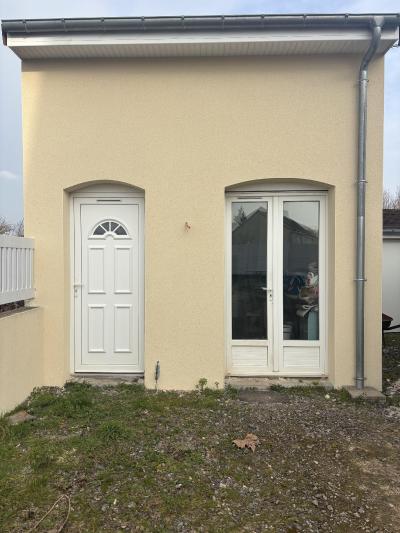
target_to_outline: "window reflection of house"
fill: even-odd
[[[318,232],[294,219],[295,217],[312,221],[313,226],[318,227],[318,204],[314,202],[303,202],[301,214],[290,213],[292,217],[288,217],[289,212],[284,212],[283,229],[283,293],[284,301],[283,305],[284,335],[286,339],[315,340],[319,339],[319,309],[318,305],[319,295],[318,260]],[[301,206],[300,202],[296,205]]]
[[[267,334],[266,313],[266,294],[264,289],[266,285],[267,243],[267,208],[254,203],[255,210],[247,216],[241,210],[233,222],[232,241],[232,331],[234,339],[265,339]]]
[[[254,211],[246,215],[242,207],[233,219],[232,230],[232,326],[234,339],[265,339],[267,334],[266,311],[266,290],[267,280],[266,276],[267,254],[267,209],[259,204],[254,203]],[[318,286],[308,289],[307,285],[309,273],[318,276],[318,231],[296,221],[285,213],[283,219],[283,279],[284,301],[284,325],[288,338],[309,339],[318,337],[318,318],[309,314],[318,312]],[[311,332],[311,320],[315,323]]]
[[[266,265],[266,246],[267,212],[266,208],[260,207],[247,216],[243,216],[240,222],[233,222],[232,245],[232,253],[233,257],[232,268],[233,275],[250,275],[265,275]],[[318,259],[318,233],[314,230],[303,225],[284,215],[283,220],[284,242],[283,253],[284,264],[290,266],[290,273],[307,273],[310,265]]]
[[[283,238],[284,242],[283,251],[283,262],[288,270],[287,274],[306,274],[310,270],[310,266],[318,260],[318,233],[312,229],[300,224],[287,216],[283,216]]]

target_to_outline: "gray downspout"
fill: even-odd
[[[357,389],[363,389],[365,380],[364,369],[364,317],[365,267],[365,214],[366,178],[365,174],[366,162],[366,136],[367,102],[368,68],[369,64],[376,52],[380,42],[382,27],[384,21],[384,17],[374,17],[372,20],[372,36],[370,45],[361,62],[359,73],[359,120],[358,143],[358,168],[357,191],[357,234],[356,283],[356,376],[355,380]]]

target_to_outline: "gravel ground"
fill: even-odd
[[[102,388],[74,383],[62,388],[36,390],[25,406],[34,419],[12,427],[4,419],[0,420],[0,531],[42,531],[93,532],[114,531],[231,532],[400,532],[400,419],[398,415],[400,396],[395,384],[400,377],[400,352],[397,339],[385,348],[385,387],[388,398],[388,405],[352,402],[343,391],[326,392],[317,387],[289,390],[277,389],[264,394],[248,391],[242,393],[211,391],[181,394],[148,392],[136,384]],[[259,438],[255,451],[237,448],[231,441],[244,438],[248,432]],[[38,526],[39,521],[60,497],[62,498]]]
[[[280,393],[265,400],[256,398],[256,393],[244,395],[244,398],[256,403],[246,405],[245,413],[253,422],[251,430],[257,434],[268,449],[265,459],[271,464],[278,494],[277,503],[283,502],[282,515],[286,515],[290,508],[294,511],[292,528],[302,531],[400,531],[400,425],[388,417],[387,408],[342,402],[335,395],[302,397],[295,393]],[[288,531],[278,520],[274,527],[278,531]],[[310,503],[315,507],[314,513]],[[281,396],[286,400],[282,403]]]

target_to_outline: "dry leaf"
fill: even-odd
[[[254,452],[256,447],[260,442],[257,436],[251,433],[246,435],[244,439],[237,439],[232,442],[237,446],[237,447],[242,449],[246,448],[246,447],[250,449]]]

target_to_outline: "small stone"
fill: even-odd
[[[9,420],[10,425],[17,425],[24,422],[35,420],[36,417],[30,414],[26,411],[22,410],[8,417],[8,422]]]

